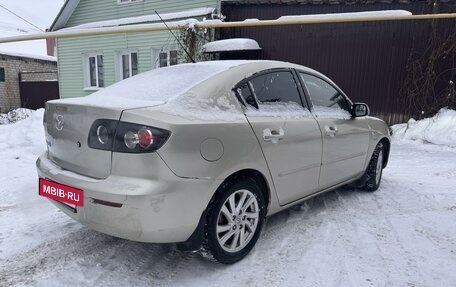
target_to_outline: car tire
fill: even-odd
[[[377,190],[380,185],[382,175],[384,155],[384,149],[382,143],[378,143],[375,149],[371,158],[365,174],[365,181],[362,187],[363,190],[370,191],[372,192]]]
[[[204,256],[224,264],[232,264],[244,258],[251,250],[256,243],[263,227],[266,212],[265,205],[265,201],[261,191],[255,180],[245,177],[237,177],[221,186],[213,199],[209,205],[208,210],[205,229],[205,237],[203,241],[203,248],[202,253]]]

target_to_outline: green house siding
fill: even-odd
[[[95,91],[84,88],[84,55],[91,53],[99,53],[103,55],[104,69],[104,77],[105,87],[110,85],[116,82],[117,69],[116,65],[117,53],[122,51],[129,50],[134,51],[138,53],[138,69],[140,74],[153,68],[152,58],[153,48],[160,48],[170,46],[176,46],[175,40],[172,37],[169,32],[149,32],[145,33],[140,33],[116,35],[94,36],[63,39],[58,40],[60,92],[62,98],[85,96]]]
[[[187,10],[195,8],[210,7],[217,7],[217,0],[163,0],[144,0],[137,2],[118,4],[118,0],[81,0],[66,24],[67,27],[92,22],[108,20],[147,15],[155,15],[155,10],[159,13],[167,13]]]
[[[167,31],[162,32],[128,33],[121,34],[90,36],[58,39],[57,45],[60,92],[62,98],[86,96],[94,92],[94,89],[85,89],[84,76],[84,59],[87,54],[98,53],[103,55],[104,85],[106,87],[116,82],[118,52],[129,50],[138,53],[138,70],[140,74],[153,68],[152,58],[153,48],[157,49],[178,46],[173,36]],[[194,0],[190,1],[168,0],[145,0],[133,3],[119,4],[117,0],[81,0],[65,26],[67,27],[99,21],[154,14],[154,10],[163,13],[177,12],[202,7],[217,7],[218,0]]]

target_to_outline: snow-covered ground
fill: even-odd
[[[91,230],[70,219],[43,198],[38,196],[35,160],[45,146],[41,123],[42,109],[27,119],[0,127],[0,286],[21,285],[46,286],[141,286],[165,285],[174,286],[456,286],[456,149],[422,142],[394,139],[389,164],[385,170],[382,185],[377,192],[371,193],[354,190],[339,189],[314,198],[293,208],[269,218],[258,243],[249,256],[237,264],[226,266],[205,260],[199,254],[178,252],[172,246],[140,243],[114,238]]]

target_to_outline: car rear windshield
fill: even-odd
[[[92,94],[93,96],[110,97],[116,97],[139,100],[152,101],[167,101],[184,93],[199,83],[231,67],[233,65],[221,64],[213,64],[209,63],[186,64],[156,69],[140,74],[117,83]]]

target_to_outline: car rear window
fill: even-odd
[[[200,63],[196,64],[186,64],[156,69],[135,76],[119,82],[101,90],[91,95],[95,96],[106,97],[106,96],[149,101],[167,101],[184,93],[199,83],[231,67],[227,65],[213,65],[205,63]]]

